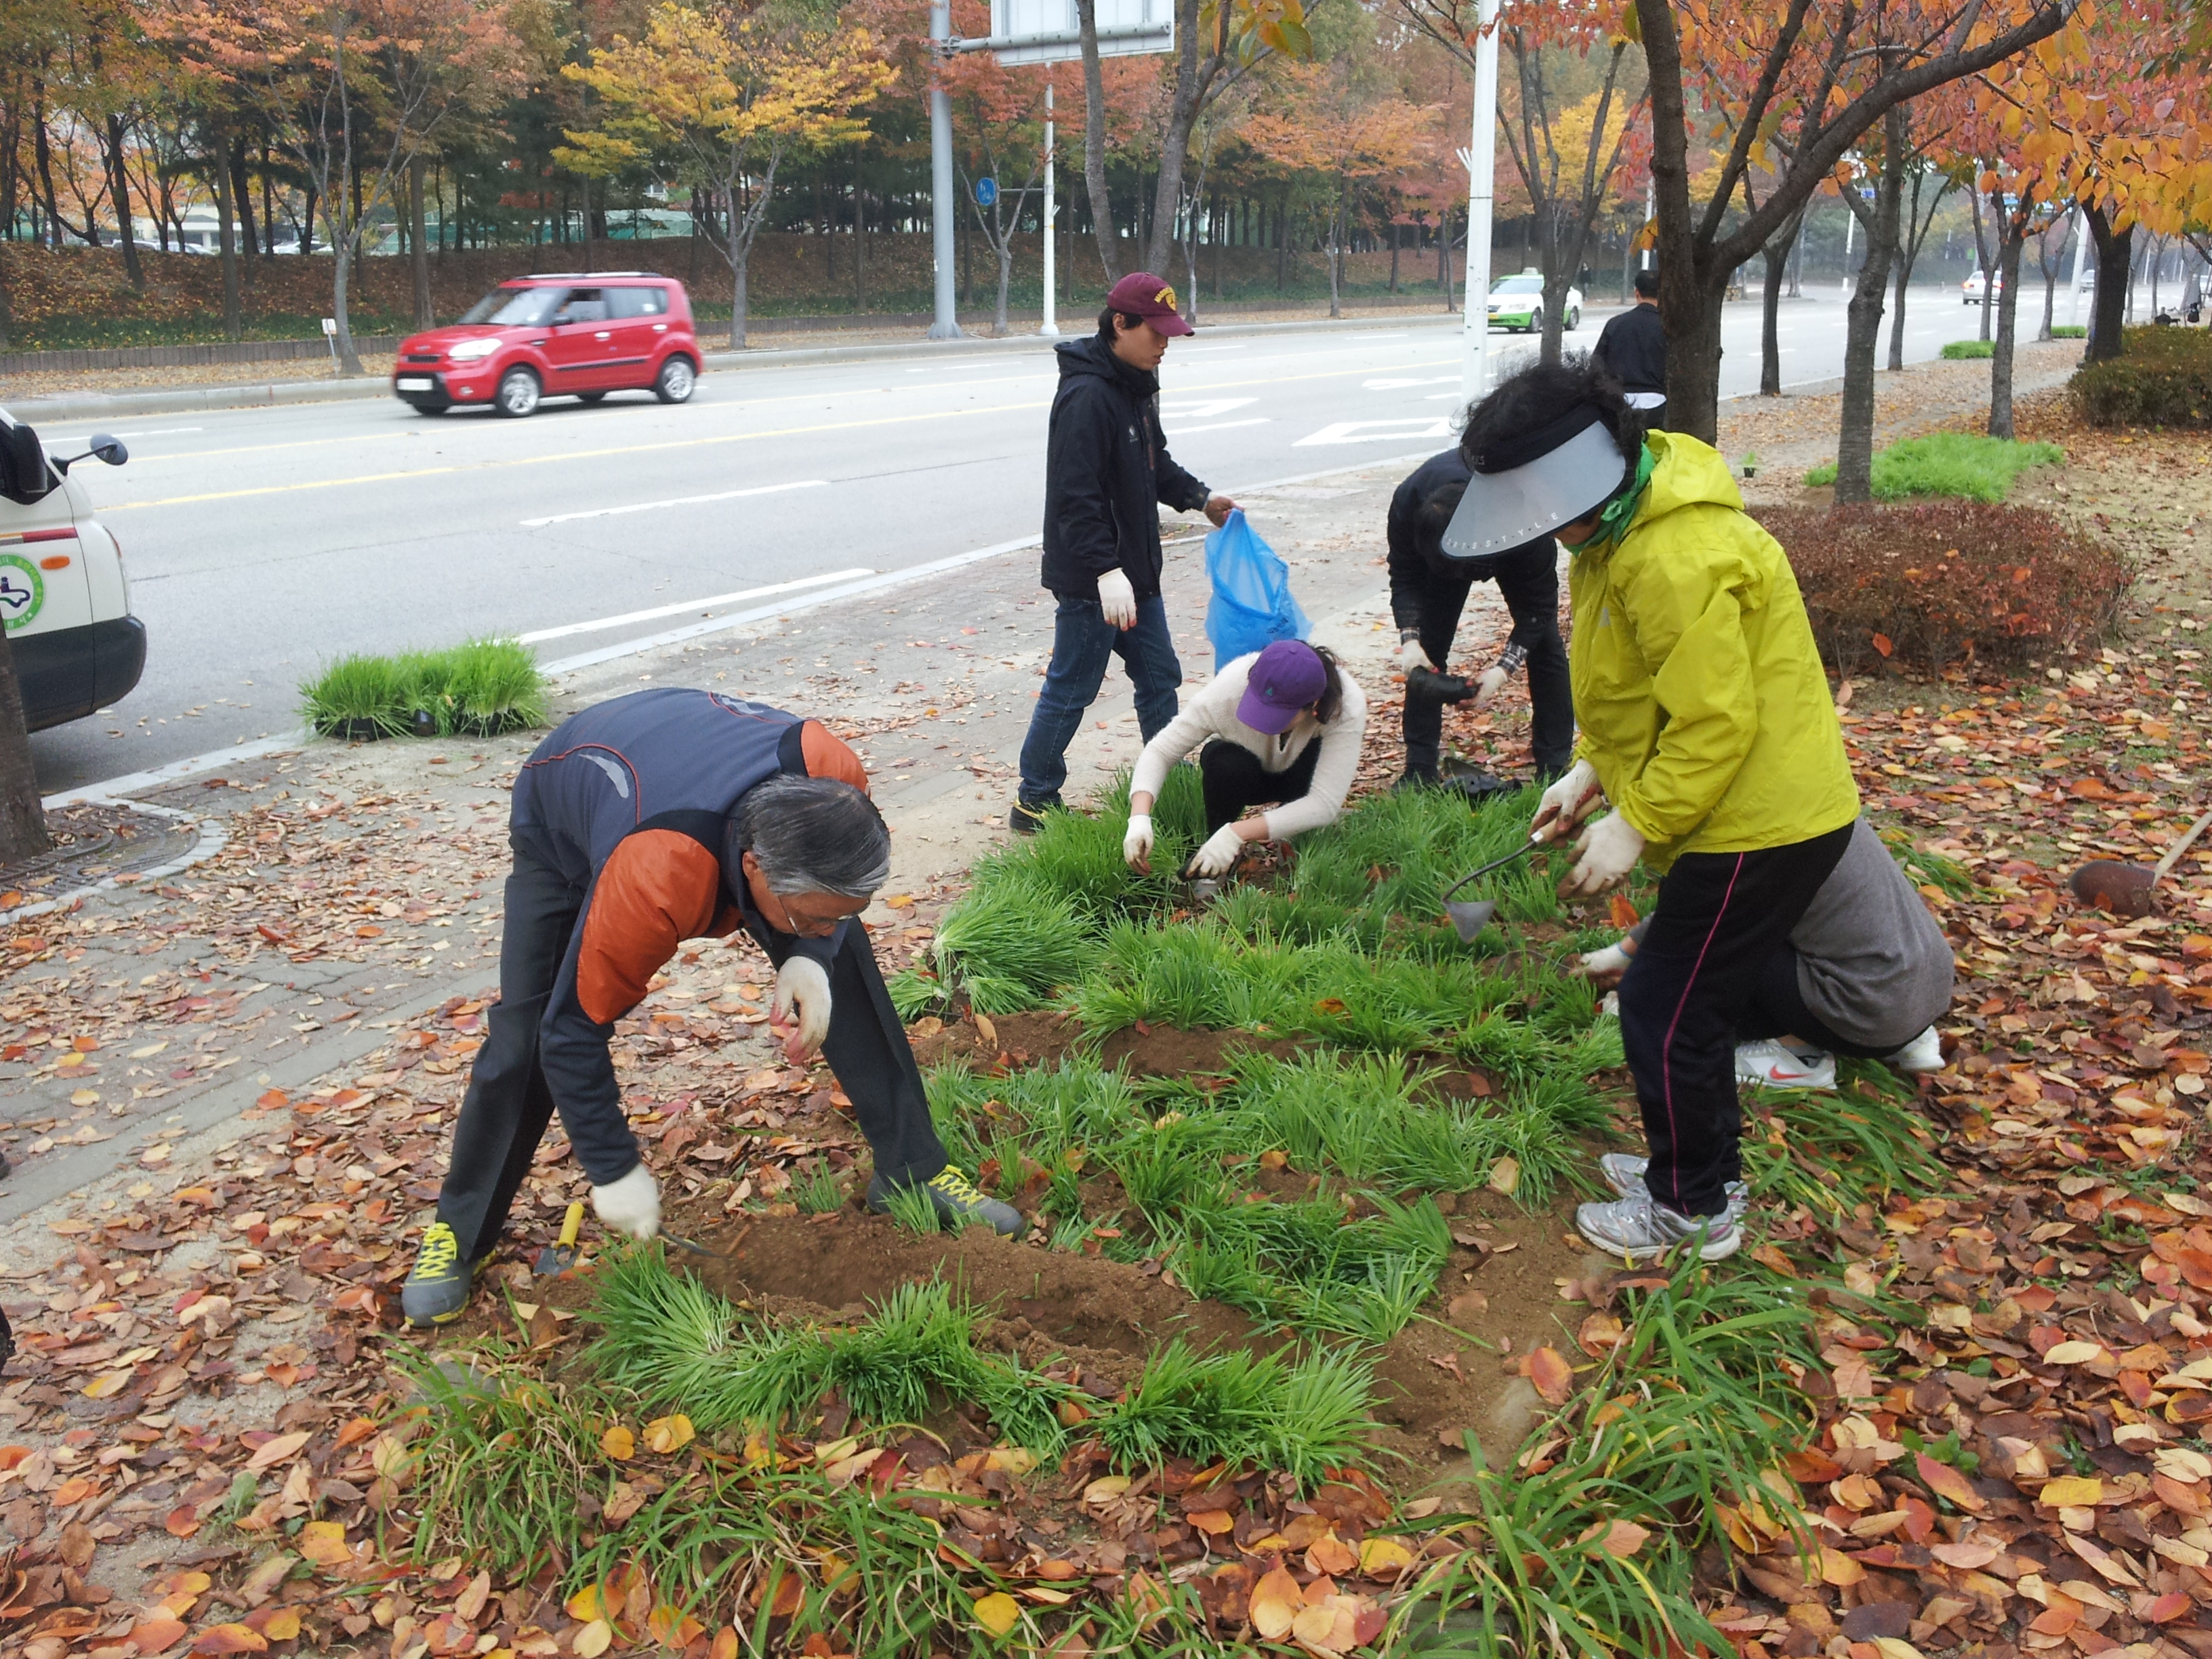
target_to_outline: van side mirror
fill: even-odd
[[[55,467],[65,476],[74,463],[89,458],[95,458],[112,466],[120,466],[128,461],[128,452],[122,441],[111,434],[95,433],[89,441],[89,448],[82,453],[54,462]]]

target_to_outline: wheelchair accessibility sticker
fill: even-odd
[[[42,574],[33,562],[15,553],[0,553],[0,624],[10,634],[19,630],[33,620],[41,610],[45,595]]]

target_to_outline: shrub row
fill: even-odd
[[[532,651],[510,640],[477,640],[439,652],[412,652],[393,655],[354,654],[337,659],[301,688],[303,717],[317,733],[362,740],[395,736],[487,735],[545,724],[545,684]]]
[[[2033,659],[2068,652],[2112,626],[2132,574],[2121,556],[2040,512],[1979,502],[1945,501],[1901,507],[1759,508],[1755,515],[1783,544],[1795,569],[1821,653],[1840,674],[1890,663],[1936,674],[1963,661],[1970,667],[2015,668]]]
[[[2153,325],[2124,330],[2123,356],[2112,361],[2083,363],[2069,383],[2077,408],[2085,420],[2096,426],[2212,426],[2212,331],[2193,327]]]

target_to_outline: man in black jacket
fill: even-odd
[[[1549,533],[1504,551],[1474,559],[1455,558],[1443,549],[1441,538],[1467,486],[1470,470],[1456,446],[1428,459],[1403,482],[1393,496],[1387,520],[1389,586],[1407,684],[1401,717],[1406,753],[1405,785],[1438,783],[1443,703],[1472,701],[1479,708],[1525,665],[1532,702],[1531,749],[1540,779],[1564,774],[1572,762],[1573,717],[1566,653],[1558,624],[1558,550]],[[1495,580],[1514,623],[1498,661],[1473,680],[1443,673],[1467,598],[1476,580]]]
[[[1645,269],[1634,276],[1635,304],[1607,320],[1592,355],[1595,362],[1623,386],[1629,404],[1639,411],[1647,430],[1665,428],[1667,338],[1658,308],[1659,279],[1657,271]]]
[[[1020,757],[1020,784],[1009,823],[1018,833],[1034,833],[1046,811],[1060,804],[1067,747],[1102,685],[1110,655],[1120,654],[1133,681],[1142,737],[1147,741],[1176,715],[1181,674],[1159,591],[1163,559],[1157,507],[1203,512],[1218,528],[1236,507],[1180,467],[1168,453],[1158,413],[1158,368],[1170,339],[1193,331],[1177,313],[1172,288],[1148,272],[1124,276],[1109,292],[1097,336],[1057,347],[1060,380],[1050,415],[1042,580],[1058,599],[1054,650]]]

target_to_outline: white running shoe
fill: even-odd
[[[1931,1024],[1907,1043],[1886,1057],[1886,1063],[1896,1070],[1912,1074],[1941,1073],[1945,1065],[1939,1034]]]
[[[1738,1082],[1749,1085],[1784,1090],[1832,1091],[1838,1086],[1834,1057],[1819,1050],[1802,1054],[1775,1039],[1739,1044],[1735,1049],[1735,1068]]]
[[[1686,1243],[1692,1243],[1698,1258],[1711,1262],[1735,1255],[1742,1239],[1739,1228],[1726,1213],[1707,1218],[1686,1218],[1646,1195],[1624,1197],[1609,1203],[1585,1203],[1577,1212],[1577,1228],[1582,1237],[1599,1249],[1638,1264],[1662,1257]]]
[[[1621,1198],[1649,1197],[1646,1178],[1649,1158],[1626,1153],[1613,1152],[1601,1155],[1599,1164],[1600,1175]],[[1727,1183],[1724,1191],[1727,1217],[1731,1223],[1741,1224],[1748,1209],[1748,1184],[1741,1180]]]

